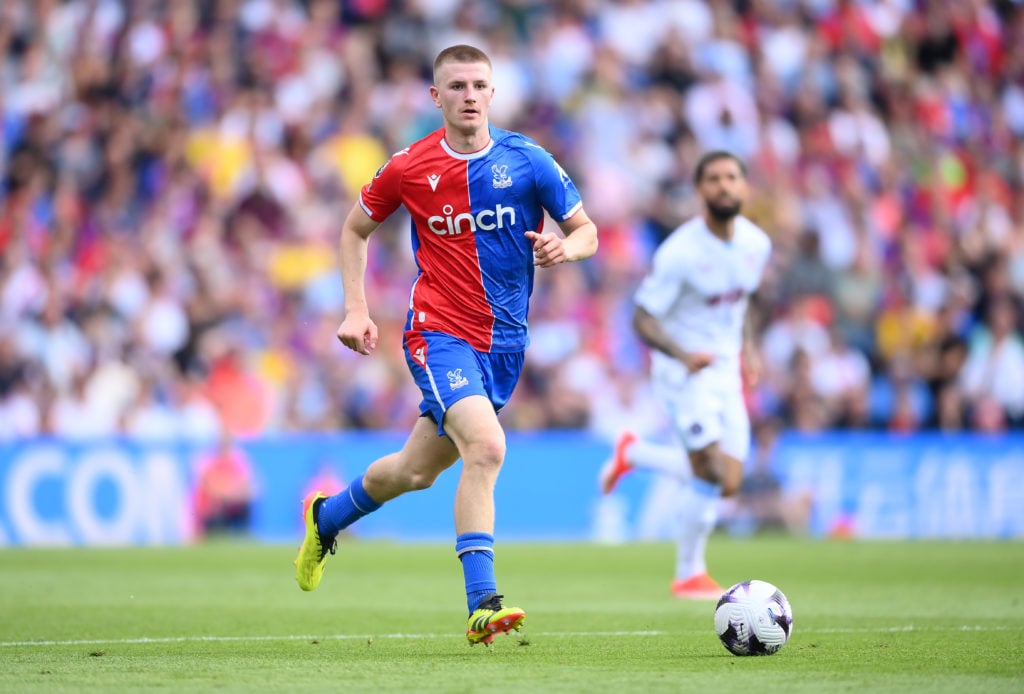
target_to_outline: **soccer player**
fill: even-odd
[[[642,341],[652,349],[651,373],[654,392],[663,403],[685,452],[643,441],[627,430],[617,439],[612,459],[600,470],[600,483],[603,493],[610,493],[622,476],[636,467],[674,475],[681,484],[675,577],[670,589],[679,598],[717,599],[723,590],[707,573],[704,549],[717,520],[718,499],[738,492],[750,443],[750,424],[743,397],[743,382],[755,383],[760,364],[753,344],[747,308],[749,297],[758,288],[771,251],[770,238],[740,212],[747,194],[745,165],[738,157],[726,151],[712,151],[700,158],[695,171],[695,186],[704,206],[703,214],[679,226],[655,252],[650,270],[636,291],[632,325]]]
[[[535,269],[588,258],[598,249],[597,229],[584,210],[576,186],[549,153],[527,137],[489,125],[488,114],[495,91],[489,57],[474,46],[458,45],[444,49],[436,56],[431,97],[443,115],[443,127],[392,156],[363,189],[342,227],[340,246],[346,312],[336,335],[347,348],[368,356],[377,347],[378,329],[369,314],[364,287],[368,239],[377,226],[404,203],[412,218],[412,241],[419,274],[412,286],[403,343],[407,364],[422,393],[420,415],[402,449],[372,462],[347,488],[332,497],[313,491],[303,502],[305,536],[295,563],[300,588],[313,591],[321,581],[327,554],[336,552],[335,534],[401,494],[430,487],[440,474],[461,458],[463,466],[454,501],[455,549],[463,568],[469,615],[467,635],[470,644],[492,642],[495,634],[518,630],[526,619],[523,609],[503,606],[494,572],[494,487],[505,455],[506,439],[497,415],[509,399],[520,376],[528,341],[527,316]],[[545,210],[563,232],[542,231]]]

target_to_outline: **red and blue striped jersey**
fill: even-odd
[[[549,153],[526,136],[490,126],[491,141],[482,151],[466,154],[455,152],[445,143],[443,127],[392,156],[361,191],[359,204],[370,217],[380,223],[404,203],[412,219],[412,243],[419,274],[411,290],[407,330],[442,332],[463,339],[480,352],[517,352],[528,346],[528,301],[533,289],[534,273],[532,243],[523,233],[528,230],[541,231],[545,209],[554,220],[565,221],[583,205],[574,183]]]

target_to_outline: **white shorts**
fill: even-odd
[[[653,390],[663,403],[683,444],[688,451],[699,450],[715,442],[719,443],[723,452],[745,463],[750,448],[750,421],[741,389],[734,387],[722,387],[713,374],[699,372],[688,377],[682,384],[678,385],[659,380],[654,381]]]

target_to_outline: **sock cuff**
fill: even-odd
[[[365,490],[363,486],[363,474],[353,480],[349,487],[349,494],[352,501],[356,508],[365,515],[374,511],[380,508],[381,504],[373,500]]]
[[[694,477],[690,482],[691,487],[696,494],[703,497],[712,498],[718,498],[721,494],[721,485],[700,478]]]
[[[493,554],[494,537],[490,534],[481,532],[475,532],[471,533],[465,533],[457,537],[455,549],[458,556],[465,554],[466,552],[483,551]]]

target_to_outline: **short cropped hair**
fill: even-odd
[[[435,84],[438,70],[442,65],[449,62],[462,63],[484,63],[490,68],[492,63],[486,53],[475,47],[463,44],[458,44],[443,49],[437,56],[434,62],[433,71]]]
[[[702,179],[707,166],[716,161],[723,159],[728,159],[736,162],[740,169],[742,174],[746,177],[747,171],[746,166],[743,160],[736,155],[728,151],[722,150],[715,150],[706,153],[701,157],[696,167],[694,177],[694,183],[699,184]]]

